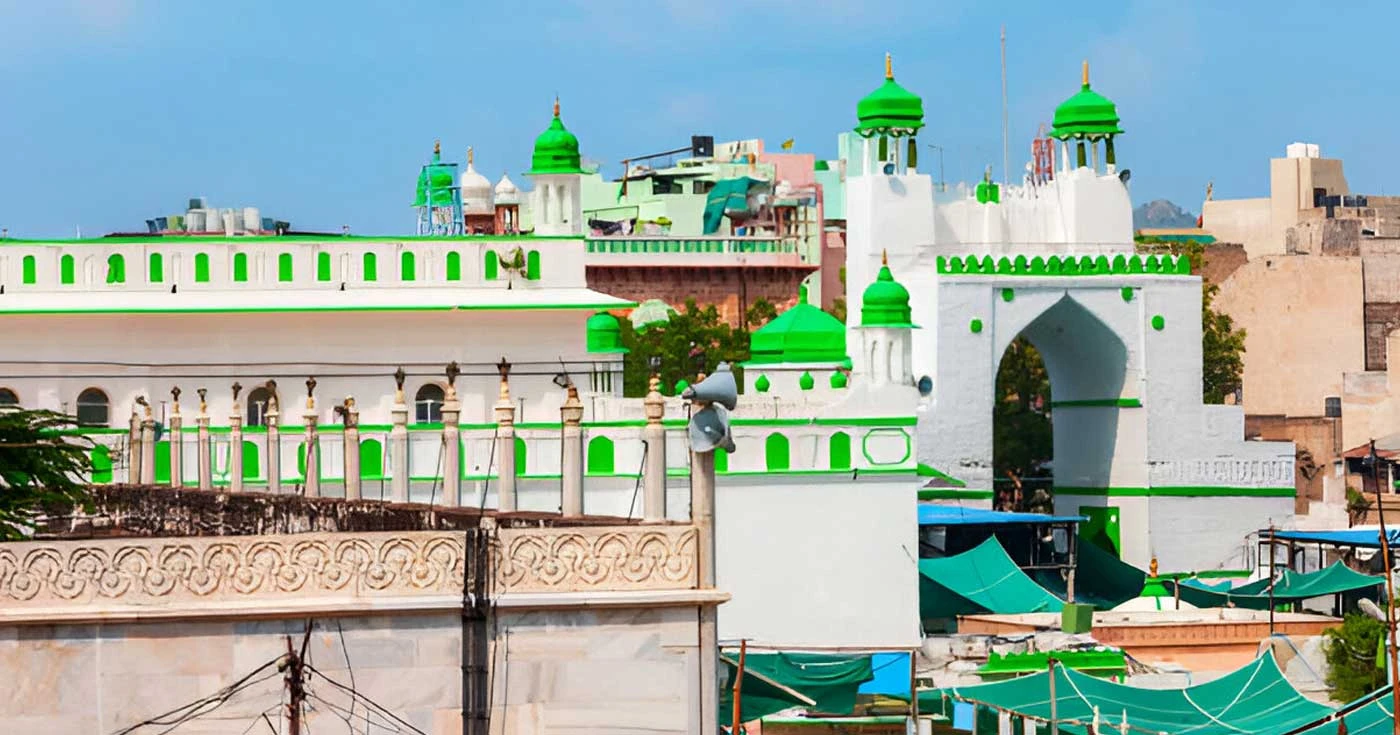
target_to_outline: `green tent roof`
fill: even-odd
[[[854,130],[864,137],[880,134],[911,134],[923,127],[923,108],[921,98],[910,92],[894,81],[890,57],[887,53],[885,79],[883,84],[858,102],[857,109],[858,123]]]
[[[760,180],[747,177],[718,180],[707,194],[703,216],[703,235],[712,235],[717,233],[726,213],[731,212],[748,212],[748,195],[751,188],[764,183]]]
[[[1090,604],[1100,610],[1108,610],[1142,595],[1147,573],[1122,561],[1115,555],[1092,543],[1088,543],[1081,537],[1079,544],[1076,570],[1075,602]],[[1048,569],[1031,570],[1030,576],[1040,585],[1062,599],[1067,599],[1067,581],[1058,570]]]
[[[1181,599],[1197,607],[1205,608],[1230,606],[1258,610],[1268,610],[1271,602],[1275,605],[1289,604],[1312,598],[1373,589],[1384,583],[1384,578],[1353,571],[1339,561],[1326,568],[1312,573],[1301,574],[1285,569],[1273,586],[1273,595],[1269,594],[1270,580],[1266,578],[1237,587],[1230,587],[1228,582],[1212,584],[1195,580],[1167,581],[1163,583],[1168,589],[1179,588]]]
[[[1094,139],[1123,133],[1115,105],[1111,100],[1092,90],[1089,83],[1087,60],[1084,65],[1083,79],[1081,90],[1057,107],[1054,114],[1050,136],[1057,139],[1080,138]]]
[[[566,129],[561,120],[559,102],[557,97],[554,104],[553,117],[548,127],[537,138],[533,149],[531,170],[527,171],[526,175],[553,174],[577,174],[584,173],[581,164],[578,138]]]
[[[746,654],[744,675],[740,690],[741,696],[741,715],[746,722],[794,707],[810,707],[816,704],[815,700],[784,683],[769,677],[749,664],[749,656]],[[723,670],[720,691],[720,704],[719,722],[732,723],[733,689],[738,673],[737,655],[720,655]]]
[[[800,302],[753,333],[750,338],[751,359],[745,364],[810,363],[843,362],[847,360],[845,326],[833,316],[806,302],[805,289]]]
[[[741,694],[741,716],[746,722],[767,714],[800,705],[791,701],[794,692],[812,701],[807,707],[812,712],[835,715],[850,714],[854,709],[859,687],[875,677],[870,654],[853,655],[776,652],[747,653],[745,657],[745,678]],[[731,695],[734,671],[727,671],[728,686],[721,689],[721,722],[732,722]],[[749,685],[755,679],[767,682],[768,688],[756,691],[757,696],[778,700],[769,702],[751,700]],[[727,650],[720,659],[737,670],[738,654]],[[773,683],[788,691],[784,697],[774,697],[771,690]]]
[[[1249,735],[1285,732],[1332,714],[1333,710],[1302,695],[1288,683],[1271,652],[1222,678],[1182,689],[1148,689],[1119,684],[1057,665],[1053,672],[1045,671],[1004,681],[942,690],[942,694],[951,699],[980,705],[1047,722],[1051,712],[1051,676],[1054,676],[1054,710],[1059,723],[1078,733],[1094,722],[1096,708],[1102,718],[1099,732],[1116,731],[1125,716],[1132,732],[1202,735]]]
[[[920,584],[920,614],[923,619],[948,618],[971,614],[1015,614],[1045,612],[1058,612],[1063,609],[1063,602],[1031,579],[1015,563],[994,536],[973,549],[950,557],[919,560]]]
[[[900,327],[909,328],[914,326],[911,321],[910,295],[907,289],[893,278],[887,263],[882,265],[876,280],[867,287],[863,293],[861,311],[861,327]]]

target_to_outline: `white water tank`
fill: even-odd
[[[244,207],[242,211],[242,226],[245,231],[251,232],[260,230],[262,221],[259,209],[254,207]]]
[[[206,216],[204,210],[200,209],[191,209],[186,212],[185,219],[185,230],[189,232],[201,232],[205,230]]]
[[[221,214],[218,209],[211,208],[207,208],[203,210],[205,217],[205,226],[204,231],[208,233],[217,233],[223,231],[223,224]]]
[[[223,231],[226,236],[231,236],[237,233],[237,224],[235,214],[233,210],[225,209],[220,212],[223,227]]]
[[[1320,146],[1316,144],[1296,142],[1286,146],[1286,158],[1320,158]]]

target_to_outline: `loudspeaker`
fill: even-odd
[[[725,408],[717,403],[709,405],[692,415],[688,429],[692,450],[701,453],[711,452],[717,448],[722,448],[731,453],[735,451],[736,447],[730,432],[728,413]]]
[[[692,156],[696,158],[709,158],[713,157],[714,151],[714,136],[693,135],[691,147]]]
[[[720,404],[730,410],[734,410],[737,404],[737,384],[728,364],[723,362],[717,365],[715,373],[696,384],[685,389],[682,394],[682,398],[694,401],[702,401]]]

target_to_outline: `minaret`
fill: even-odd
[[[560,103],[556,96],[553,109],[553,117],[547,129],[537,137],[533,152],[531,170],[525,173],[536,183],[531,199],[534,234],[546,236],[581,236],[584,230],[581,203],[581,166],[578,139],[564,127],[560,117]]]
[[[913,384],[912,353],[912,325],[908,290],[893,278],[886,253],[882,253],[882,263],[877,279],[864,290],[861,307],[861,321],[859,331],[860,352],[853,362],[858,372],[873,386]]]

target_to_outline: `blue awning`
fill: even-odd
[[[1275,539],[1279,540],[1365,548],[1380,548],[1380,534],[1378,528],[1353,528],[1344,530],[1326,531],[1276,531],[1272,532]],[[1387,529],[1388,545],[1393,548],[1400,547],[1400,529]],[[1268,530],[1260,532],[1261,538],[1267,538]]]
[[[874,694],[909,697],[911,678],[909,658],[910,653],[876,653],[871,656],[871,662],[874,678],[862,684],[858,690],[859,694]]]
[[[1001,525],[1022,525],[1056,523],[1079,523],[1088,519],[1078,516],[1054,516],[1045,514],[1006,512],[931,503],[919,503],[918,520],[920,526]]]

